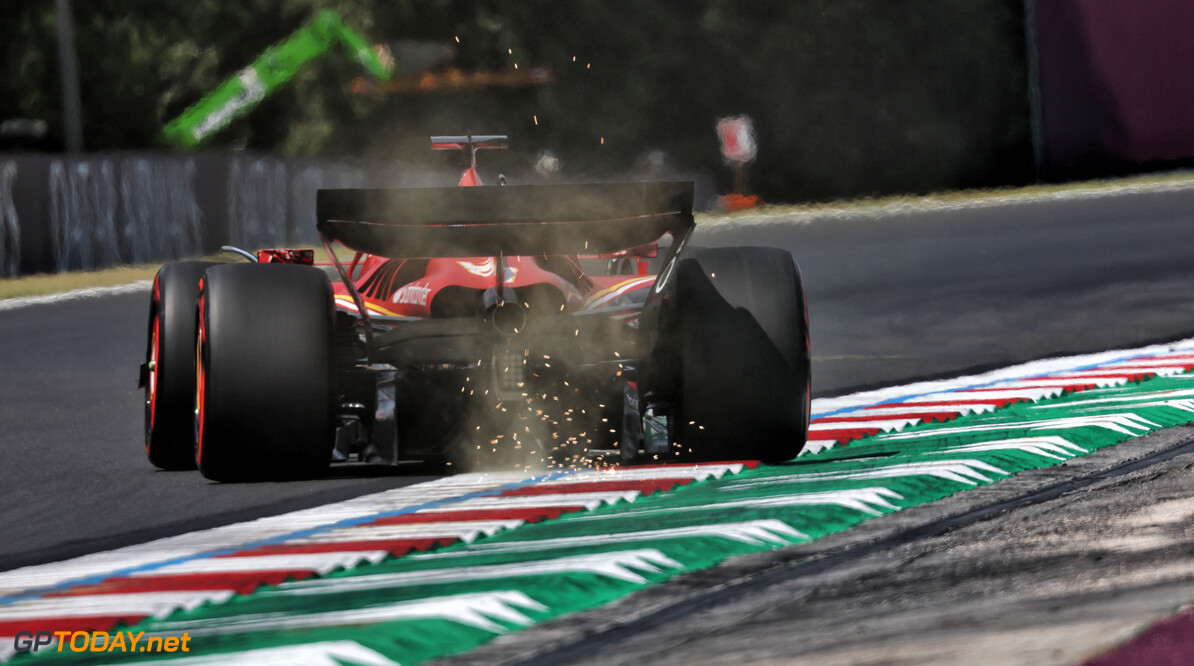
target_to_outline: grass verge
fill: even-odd
[[[88,288],[117,286],[153,278],[158,270],[164,262],[157,263],[119,266],[89,271],[76,271],[52,274],[38,274],[0,279],[0,300],[26,296],[37,296],[53,294]],[[231,253],[223,252],[197,259],[208,261],[240,261],[239,256]]]
[[[118,286],[152,278],[164,262],[148,264],[119,266],[91,271],[77,271],[53,274],[39,274],[9,278],[0,278],[0,300],[25,296],[41,296],[94,287]],[[246,261],[241,255],[230,252],[221,252],[193,260],[206,261],[239,262]],[[343,261],[351,261],[354,252],[337,244],[336,249],[337,256]],[[322,248],[314,248],[317,262],[327,261]]]
[[[93,271],[52,274],[37,274],[12,278],[0,279],[0,300],[17,297],[46,295],[93,287],[104,287],[122,285],[153,278],[161,264],[122,266]]]
[[[876,211],[887,208],[930,208],[953,205],[994,203],[1047,198],[1062,195],[1097,195],[1104,193],[1172,187],[1194,187],[1194,172],[1187,170],[1176,171],[1117,178],[1031,186],[949,191],[924,195],[898,195],[798,204],[767,204],[734,213],[714,212],[698,215],[697,223],[714,223],[746,217],[791,215],[798,216],[809,216]]]

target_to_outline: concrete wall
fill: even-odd
[[[340,187],[388,187],[451,184],[451,175],[412,170],[399,163],[367,163],[282,159],[250,154],[202,154],[179,156],[155,153],[99,153],[78,157],[38,154],[0,154],[0,276],[97,268],[124,263],[146,263],[208,254],[229,243],[250,249],[279,244],[315,244],[315,190]]]

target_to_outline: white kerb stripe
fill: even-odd
[[[0,620],[5,621],[39,618],[102,616],[114,615],[139,615],[162,616],[181,608],[193,609],[207,602],[223,602],[232,597],[235,593],[226,589],[205,591],[181,591],[69,596],[20,601],[2,609]]]

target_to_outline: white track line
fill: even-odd
[[[0,300],[0,311],[7,311],[29,306],[58,303],[68,301],[141,292],[151,290],[153,280],[141,280],[127,284],[104,287],[92,287],[73,290],[55,294],[17,297]]]

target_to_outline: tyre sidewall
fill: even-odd
[[[196,309],[200,279],[208,268],[219,264],[212,262],[177,262],[163,266],[155,277],[149,312],[149,337],[146,354],[147,361],[151,359],[155,318],[158,325],[158,356],[153,369],[155,389],[154,404],[151,409],[148,384],[146,388],[146,411],[145,415],[146,453],[151,463],[160,468],[173,470],[194,469],[193,440],[194,433],[195,353]]]

